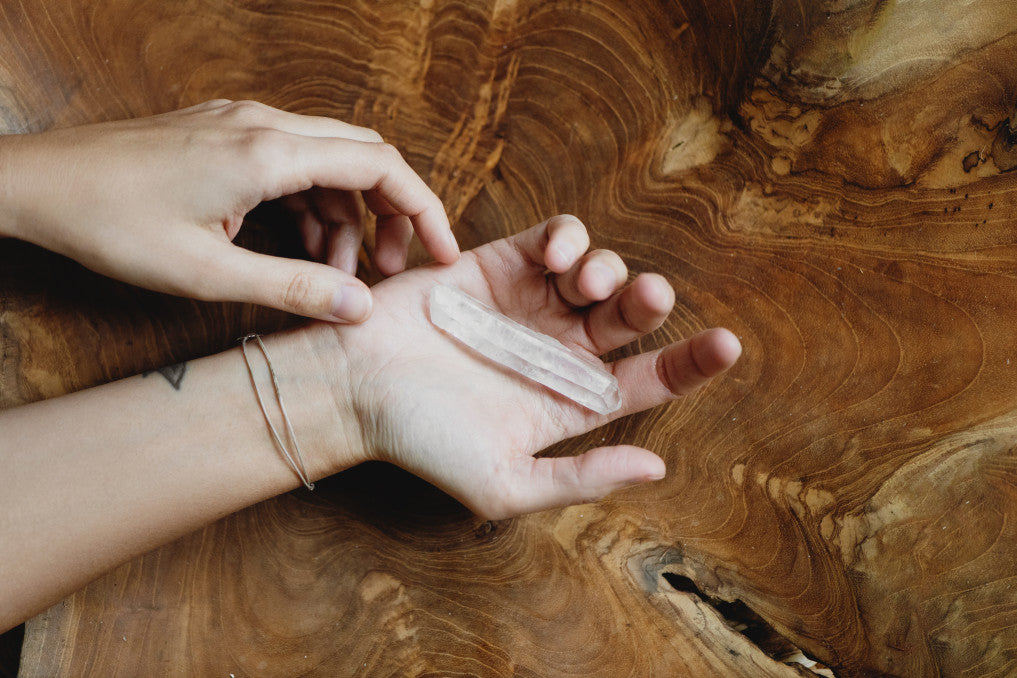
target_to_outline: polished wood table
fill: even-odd
[[[736,331],[746,350],[734,371],[692,398],[622,421],[546,453],[568,455],[603,441],[634,441],[660,452],[669,465],[667,480],[592,504],[495,523],[480,520],[433,488],[386,466],[366,466],[241,512],[113,571],[27,624],[22,676],[804,676],[1006,676],[1017,672],[1017,275],[1017,5],[1011,1],[749,0],[432,0],[383,2],[319,0],[14,0],[0,4],[0,127],[14,133],[163,112],[211,98],[251,98],[292,111],[333,116],[376,129],[399,148],[444,200],[458,237],[468,247],[518,231],[554,213],[573,212],[590,225],[595,246],[617,249],[635,271],[660,271],[675,285],[679,304],[666,326],[631,350],[643,350],[718,324]],[[263,310],[167,298],[104,280],[57,256],[8,240],[0,243],[0,405],[17,406],[225,348],[246,330],[271,331],[294,321]],[[254,219],[244,244],[269,251],[294,252],[294,243],[267,217]]]

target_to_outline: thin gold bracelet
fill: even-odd
[[[272,361],[264,343],[258,334],[249,334],[241,339],[241,348],[246,365],[257,400],[276,445],[305,487],[309,490],[314,490],[314,484],[309,481],[306,469],[296,437],[287,412],[284,406],[279,385]],[[293,455],[285,444],[271,420],[261,395],[247,349],[247,342],[252,339],[256,341],[266,361],[277,402],[281,412],[286,429],[288,439],[293,449]]]

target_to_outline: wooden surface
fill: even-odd
[[[1004,676],[1016,673],[1017,325],[1017,174],[1017,6],[1012,1],[734,0],[315,2],[308,0],[17,0],[0,4],[0,125],[9,133],[154,113],[216,97],[251,98],[298,112],[331,115],[380,130],[443,197],[464,247],[517,231],[555,212],[572,212],[590,224],[596,246],[617,248],[635,270],[660,270],[678,289],[678,308],[663,330],[641,343],[644,349],[716,324],[730,327],[744,341],[745,357],[731,374],[696,397],[610,426],[551,452],[572,453],[602,440],[642,442],[667,458],[668,480],[600,503],[496,523],[481,522],[430,487],[385,467],[365,467],[245,511],[112,572],[29,623],[22,675],[414,676],[809,676],[781,660],[798,649],[844,676]],[[0,242],[0,390],[4,407],[49,397],[222,348],[243,330],[279,327],[287,320],[263,311],[168,299],[99,279],[68,262],[14,242]],[[266,225],[250,237],[255,247],[287,248]]]

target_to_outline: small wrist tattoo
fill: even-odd
[[[186,362],[179,363],[144,372],[142,376],[147,377],[156,372],[160,374],[171,384],[174,389],[179,391],[188,366]]]

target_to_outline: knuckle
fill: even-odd
[[[386,144],[381,134],[372,128],[363,127],[359,127],[360,132],[363,136],[365,141],[373,143]]]
[[[376,144],[376,148],[378,163],[383,175],[388,175],[392,170],[395,167],[405,164],[405,160],[399,150],[393,144],[382,141]]]
[[[406,164],[400,152],[391,143],[381,142],[376,146],[376,168],[377,180],[375,184],[375,188],[383,187],[387,190],[395,190],[393,179],[397,180],[404,175],[401,171]]]
[[[269,106],[253,100],[240,100],[236,101],[230,101],[222,107],[224,113],[237,122],[247,124],[254,124],[263,120],[267,112],[271,110]]]
[[[287,287],[282,301],[285,308],[302,315],[313,315],[317,310],[317,296],[315,292],[316,288],[312,276],[303,272],[299,272],[292,277]]]
[[[383,140],[378,143],[378,152],[385,160],[402,160],[402,156],[398,149],[392,144]]]
[[[291,143],[287,134],[277,130],[266,128],[255,128],[240,133],[238,141],[248,167],[256,176],[261,178],[272,176],[279,167],[283,165],[285,158],[292,154]]]

